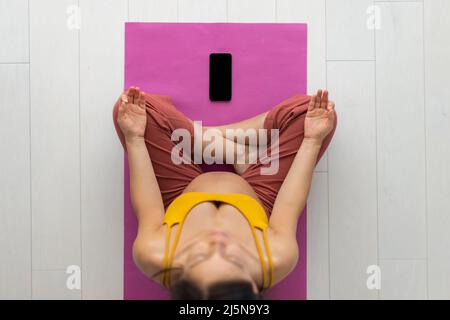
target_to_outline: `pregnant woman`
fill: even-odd
[[[189,154],[176,148],[185,161],[174,161],[172,152],[178,143],[172,134],[176,129],[183,129],[190,134],[190,144],[195,145],[194,133],[198,132],[196,124],[176,109],[169,96],[146,93],[133,86],[120,96],[114,108],[113,117],[116,130],[129,160],[131,199],[133,208],[138,220],[138,233],[133,246],[134,261],[143,273],[169,289],[173,299],[261,299],[265,290],[279,282],[291,272],[299,259],[296,238],[297,221],[306,203],[311,183],[313,170],[328,146],[336,129],[337,119],[333,102],[328,101],[328,92],[320,90],[312,97],[298,94],[286,99],[269,111],[248,120],[223,126],[202,128],[203,132],[211,130],[219,134],[223,146],[232,146],[234,150],[244,147],[244,159],[251,159],[252,141],[248,139],[230,138],[226,129],[258,130],[266,128],[268,144],[267,154],[279,160],[277,170],[269,174],[262,174],[262,169],[268,164],[262,159],[244,164],[238,161],[239,153],[235,152],[233,165],[236,172],[204,172],[194,159],[194,150]],[[278,139],[271,141],[270,130],[278,130]],[[206,148],[210,141],[201,135],[202,148]]]

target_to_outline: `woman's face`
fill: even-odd
[[[201,286],[205,288],[210,284],[218,281],[235,280],[246,280],[252,282],[255,292],[257,292],[257,286],[251,275],[255,273],[255,268],[260,268],[259,258],[225,232],[220,230],[212,230],[194,238],[182,248],[174,257],[173,266],[182,266],[183,270],[183,275]]]

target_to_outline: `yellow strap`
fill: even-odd
[[[171,226],[167,226],[168,228],[166,236],[165,247],[165,252],[164,257],[163,268],[164,272],[163,273],[163,277],[162,281],[163,285],[167,286],[166,284],[167,278],[166,280],[167,276],[168,260],[168,254],[169,250],[168,250],[170,242],[171,228]]]
[[[174,253],[175,253],[176,247],[181,231],[184,220],[178,225],[178,227],[177,232],[171,252],[169,256],[168,265],[168,267],[171,267]],[[171,284],[170,269],[169,271],[168,282],[168,283],[169,288]]]
[[[266,229],[263,229],[263,237],[267,254],[268,255],[269,271],[269,283],[267,287],[268,288],[270,288],[272,286],[273,276],[273,268],[272,259],[270,251],[268,244],[268,241],[266,235]]]
[[[255,241],[257,248],[257,249],[260,259],[262,270],[262,285],[264,289],[265,283],[265,277],[266,279],[265,270],[265,265],[263,257],[261,248],[257,239],[256,234],[253,227],[252,226],[252,231]]]

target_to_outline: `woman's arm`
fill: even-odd
[[[121,102],[118,109],[118,114],[117,121],[123,134],[128,158],[130,173],[130,186],[132,206],[139,222],[139,231],[146,229],[152,229],[161,226],[164,214],[164,207],[158,184],[155,176],[150,157],[146,146],[144,137],[146,128],[147,118],[144,93],[137,88],[132,87],[125,93],[121,97]]]
[[[164,215],[164,206],[162,200],[160,191],[146,145],[144,139],[137,138],[130,141],[128,139],[126,142],[130,174],[130,183],[131,201],[139,223],[139,228],[154,228],[161,226]]]
[[[306,203],[310,188],[314,168],[317,162],[317,158],[323,141],[332,130],[334,126],[335,118],[334,103],[328,101],[328,92],[320,90],[311,99],[305,119],[304,134],[304,138],[285,179],[277,195],[272,211],[269,223],[270,227],[275,231],[295,238],[296,233],[297,221]]]
[[[279,191],[275,201],[270,219],[270,225],[272,229],[296,235],[297,221],[305,205],[310,189],[313,172],[321,146],[321,142],[314,140],[305,138],[302,143],[298,151],[282,185]]]
[[[159,188],[148,151],[143,137],[126,140],[127,151],[130,174],[130,191],[133,208],[138,220],[138,233],[133,245],[133,258],[139,269],[150,277],[163,266],[158,254],[161,243],[161,234],[157,231],[162,225],[164,214],[164,207]]]

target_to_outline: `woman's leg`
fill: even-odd
[[[203,135],[209,130],[217,130],[221,135],[223,150],[222,149],[223,160],[222,158],[223,163],[232,164],[237,174],[242,174],[249,166],[249,159],[251,158],[250,154],[256,154],[258,143],[258,130],[264,128],[264,122],[268,111],[248,119],[235,123],[219,126],[211,127],[207,126],[203,127]],[[231,162],[226,157],[227,152],[231,152],[233,155],[233,159]],[[210,142],[203,140],[203,149],[205,149]],[[231,130],[230,136],[227,136],[227,130]],[[256,139],[250,138],[252,135]],[[254,133],[249,131],[254,130]],[[232,151],[228,150],[229,147]]]
[[[171,140],[172,132],[176,129],[186,129],[190,133],[191,141],[191,146],[193,146],[194,133],[192,121],[174,107],[169,97],[145,93],[146,102],[147,122],[144,139],[146,144],[162,196],[165,208],[178,196],[193,179],[202,173],[201,167],[193,162],[192,155],[188,155],[191,161],[188,163],[175,164],[172,160],[171,154],[173,149],[177,143]],[[113,114],[114,126],[125,151],[126,147],[124,136],[117,122],[118,110],[120,97],[114,107]]]
[[[268,140],[270,140],[270,129],[279,129],[278,149],[278,153],[271,154],[273,146],[269,145],[268,156],[270,158],[278,157],[278,170],[272,175],[261,175],[261,169],[266,165],[261,163],[260,158],[256,164],[251,164],[241,175],[255,190],[263,203],[267,213],[270,214],[278,192],[287,174],[299,148],[304,138],[304,123],[308,106],[310,100],[310,96],[302,95],[294,95],[279,104],[269,112],[265,118],[263,127],[268,130]],[[335,131],[337,122],[337,118],[333,129],[323,141],[316,163],[320,160],[331,141]]]

